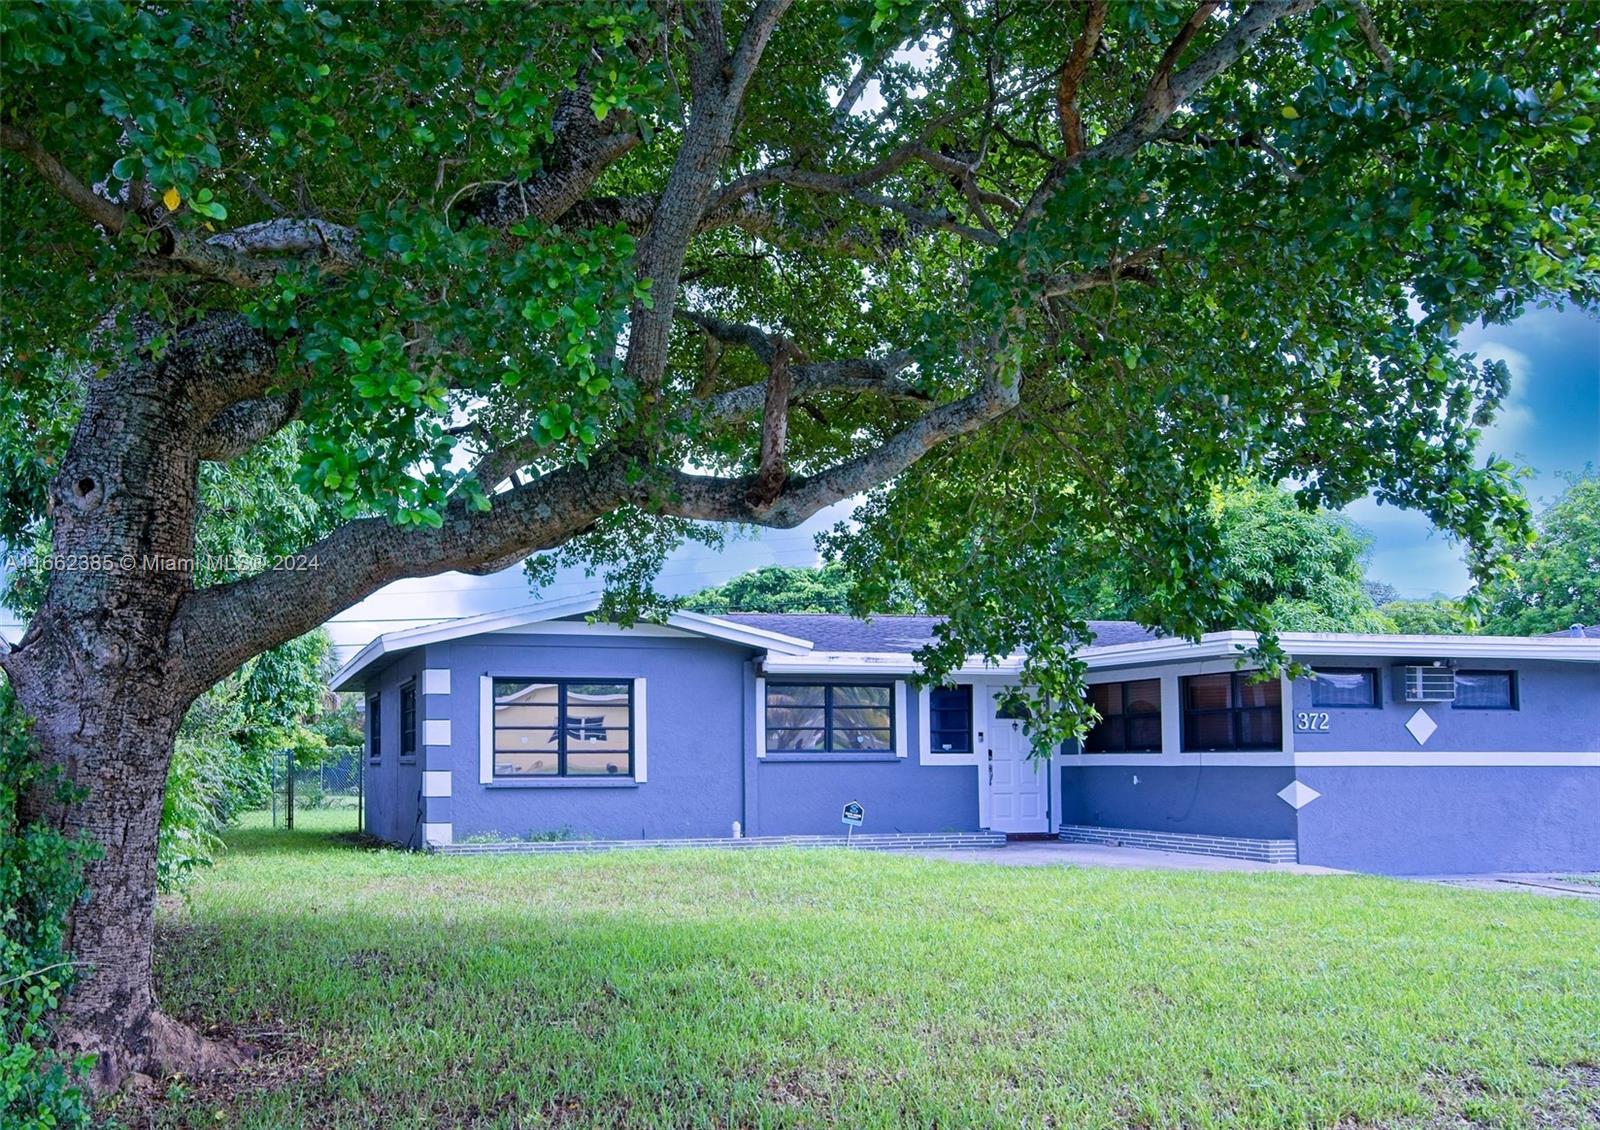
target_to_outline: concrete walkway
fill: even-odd
[[[1271,872],[1330,875],[1355,873],[1321,866],[1263,862],[1134,848],[1049,841],[1012,841],[1003,847],[972,850],[918,849],[907,853],[927,858],[1008,866],[1075,866],[1120,869],[1232,872]],[[1577,882],[1557,873],[1497,873],[1478,875],[1398,876],[1405,879],[1476,890],[1515,891],[1542,896],[1575,898],[1600,902],[1600,886]]]
[[[1300,874],[1345,874],[1332,868],[1286,863],[1274,863],[1134,848],[1052,841],[1014,841],[1003,847],[975,850],[918,850],[912,853],[927,858],[1011,866],[1075,866],[1125,869],[1233,872],[1276,872]]]
[[[1501,891],[1516,891],[1543,896],[1575,898],[1600,902],[1600,885],[1571,881],[1561,873],[1492,873],[1479,875],[1416,876],[1420,880],[1467,889]]]

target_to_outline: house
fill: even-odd
[[[1223,631],[1194,642],[1158,637],[1132,623],[1100,622],[1083,657],[1101,722],[1086,738],[1038,760],[1000,693],[1016,682],[1020,660],[963,666],[944,688],[917,686],[912,652],[932,635],[934,618],[675,613],[663,624],[588,623],[597,601],[586,597],[382,635],[337,674],[334,688],[367,695],[366,830],[378,838],[420,848],[486,840],[666,840],[839,835],[845,802],[864,805],[864,832],[883,834],[988,833],[1053,836],[1391,873],[1600,870],[1600,640],[1578,633],[1539,638],[1283,634],[1283,647],[1317,676],[1256,681],[1237,666],[1251,636]]]

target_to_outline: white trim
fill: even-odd
[[[798,655],[769,654],[765,662],[766,669],[772,674],[807,675],[865,674],[881,676],[921,674],[922,668],[906,653],[840,652],[812,652]],[[950,678],[970,679],[983,676],[1013,677],[1020,668],[1024,658],[1020,656],[1010,656],[993,665],[974,657],[948,674]]]
[[[906,705],[906,682],[902,680],[895,680],[893,689],[894,727],[893,738],[896,757],[901,759],[908,757]],[[925,735],[922,744],[927,744]]]
[[[432,747],[449,747],[452,743],[451,722],[447,719],[426,719],[422,721],[423,731],[422,745]]]
[[[1287,766],[1295,764],[1294,753],[1281,751],[1245,751],[1179,752],[1166,753],[1066,754],[1058,755],[1061,766],[1076,768],[1101,766],[1162,768],[1167,767],[1196,767]]]
[[[1061,755],[1059,745],[1053,747],[1046,764],[1050,776],[1048,801],[1049,805],[1047,816],[1047,831],[1051,834],[1056,834],[1060,827],[1061,806],[1063,802],[1062,777],[1059,761]]]
[[[451,693],[451,669],[446,667],[441,669],[424,669],[422,673],[421,686],[421,692],[424,696],[433,695],[447,695]]]
[[[633,678],[633,779],[638,783],[647,783],[647,749],[646,679],[642,677]]]
[[[925,685],[918,688],[917,693],[918,706],[919,764],[935,766],[968,766],[981,764],[981,759],[977,751],[980,718],[978,712],[978,692],[981,688],[970,683],[949,685],[968,685],[972,693],[971,727],[969,734],[973,748],[966,752],[940,752],[932,748],[931,731],[931,686]]]
[[[448,846],[452,843],[453,835],[453,827],[451,823],[433,823],[423,822],[422,827],[422,836],[424,844],[428,846]]]
[[[422,796],[426,798],[448,798],[452,796],[452,773],[448,770],[424,770],[422,776]]]
[[[479,782],[486,785],[493,783],[493,678],[487,674],[480,677],[479,698]]]
[[[575,620],[557,620],[501,629],[491,634],[517,636],[531,635],[542,636],[553,635],[654,638],[697,639],[698,633],[664,625],[641,623],[628,627],[608,622],[591,622]]]
[[[755,680],[756,713],[755,724],[755,756],[759,759],[766,759],[766,677],[758,675]]]
[[[592,593],[560,601],[550,601],[515,609],[462,618],[381,635],[359,651],[333,676],[333,690],[355,690],[354,681],[371,665],[385,656],[420,646],[593,613],[599,606],[600,594]],[[776,654],[805,655],[813,649],[810,641],[693,612],[674,612],[667,617],[667,625],[702,636],[734,642]]]
[[[1292,754],[1295,750],[1295,735],[1293,725],[1293,682],[1284,671],[1280,671],[1280,697],[1281,733],[1280,743],[1283,750]]]
[[[1498,659],[1546,659],[1600,663],[1600,641],[1567,636],[1547,637],[1346,634],[1338,633],[1280,633],[1279,642],[1292,657],[1346,656],[1355,657]],[[1244,632],[1219,632],[1204,635],[1197,644],[1181,639],[1161,639],[1086,649],[1080,656],[1094,670],[1124,664],[1241,655],[1256,644],[1256,635]]]
[[[1587,767],[1600,768],[1600,751],[1545,752],[1416,750],[1412,751],[1350,751],[1300,752],[1295,755],[1294,765],[1314,767],[1547,767]]]
[[[1058,762],[1065,767],[1082,768],[1094,766],[1164,768],[1191,767],[1476,767],[1600,767],[1600,752],[1415,751],[1239,751],[1162,754],[1091,754],[1061,755]]]

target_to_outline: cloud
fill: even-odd
[[[1534,369],[1528,355],[1520,350],[1497,340],[1487,339],[1477,344],[1474,351],[1480,361],[1490,360],[1504,362],[1511,375],[1510,389],[1492,424],[1485,431],[1479,445],[1480,453],[1527,458],[1525,446],[1533,436],[1538,422],[1530,400],[1529,388]]]

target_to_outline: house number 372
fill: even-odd
[[[1310,711],[1312,712],[1296,712],[1295,717],[1295,732],[1328,732],[1330,728],[1329,723],[1330,716],[1328,712]]]

